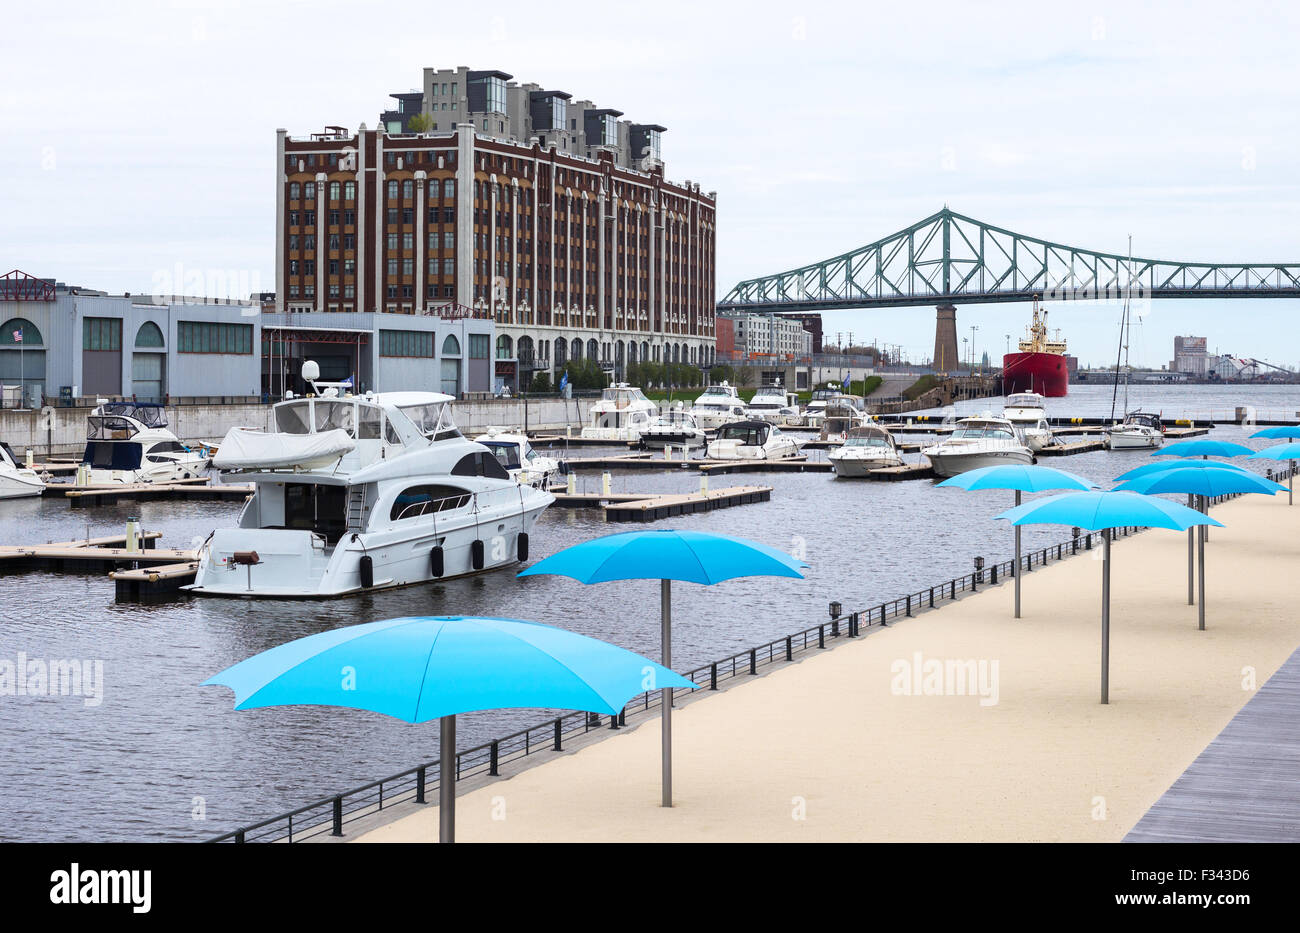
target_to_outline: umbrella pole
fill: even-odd
[[[1187,547],[1188,564],[1187,587],[1188,606],[1195,604],[1194,593],[1195,542],[1195,527],[1188,528]],[[1187,502],[1188,508],[1194,508],[1195,498],[1194,494],[1188,494]]]
[[[1110,578],[1110,557],[1111,529],[1102,529],[1103,547],[1102,590],[1102,647],[1101,670],[1101,704],[1108,704],[1109,670],[1109,638]]]
[[[1204,539],[1199,543],[1198,550],[1198,616],[1199,630],[1205,630],[1205,588]],[[1208,498],[1206,498],[1207,506],[1206,510],[1208,513]]]
[[[454,714],[440,717],[439,824],[439,843],[454,843],[455,827],[455,785],[456,779],[455,766],[456,718]]]
[[[671,719],[673,692],[671,688],[661,689],[662,771],[662,807],[672,807],[672,756]],[[671,581],[664,578],[661,582],[661,624],[662,666],[671,669]]]
[[[1014,601],[1014,617],[1019,619],[1021,615],[1021,526],[1015,525],[1015,554],[1014,585],[1015,592]],[[1021,490],[1015,490],[1015,505],[1020,507],[1022,497]]]

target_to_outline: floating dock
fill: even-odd
[[[1105,449],[1105,442],[1099,438],[1095,439],[1049,445],[1039,449],[1034,455],[1040,457],[1066,456]]]
[[[719,460],[702,460],[684,461],[679,465],[695,469],[707,475],[746,472],[833,472],[830,461],[810,461],[805,456],[770,460],[755,459]]]
[[[115,601],[120,602],[149,602],[151,598],[169,596],[194,580],[199,562],[195,559],[152,567],[111,571],[108,576],[115,582]]]
[[[738,486],[702,492],[670,495],[658,495],[631,501],[611,502],[604,507],[606,520],[612,522],[649,522],[675,516],[732,507],[746,504],[770,501],[773,487],[761,486]]]
[[[870,480],[881,481],[897,481],[934,478],[935,474],[932,465],[928,462],[924,463],[904,464],[900,466],[879,468],[868,471],[865,478]]]
[[[116,504],[119,499],[132,499],[138,501],[162,499],[196,499],[241,500],[253,493],[253,484],[213,484],[204,477],[190,480],[180,480],[172,483],[103,485],[99,486],[79,486],[71,484],[48,484],[45,488],[45,496],[62,496],[68,500],[72,508],[84,508]]]
[[[157,548],[154,543],[161,536],[160,532],[138,531],[134,548],[127,548],[128,539],[126,533],[83,540],[34,544],[0,546],[0,573],[10,573],[36,569],[60,571],[102,571],[125,567],[136,568],[143,564],[173,565],[196,560],[195,551]]]

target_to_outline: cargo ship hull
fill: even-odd
[[[1039,352],[1019,352],[1006,354],[1003,360],[1003,395],[1021,392],[1035,392],[1046,397],[1065,397],[1068,393],[1069,378],[1066,357],[1062,354]]]

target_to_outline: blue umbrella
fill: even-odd
[[[1271,495],[1286,488],[1279,484],[1244,470],[1202,469],[1176,468],[1133,479],[1120,485],[1116,490],[1125,490],[1147,495],[1176,493],[1199,497],[1202,504],[1201,513],[1208,513],[1208,498],[1217,496],[1248,493],[1265,493]],[[1198,623],[1201,630],[1205,629],[1205,584],[1204,537],[1198,542]],[[1192,600],[1192,567],[1189,561],[1189,605]]]
[[[1198,438],[1178,442],[1153,452],[1151,456],[1155,457],[1176,456],[1207,456],[1232,457],[1253,454],[1252,449],[1244,445],[1207,438]]]
[[[1251,454],[1249,458],[1258,459],[1293,460],[1300,459],[1300,442],[1292,442],[1272,446]],[[1288,478],[1288,505],[1293,504],[1293,473],[1289,473]]]
[[[966,471],[936,485],[943,487],[951,486],[967,490],[1008,489],[1015,491],[1015,506],[1021,506],[1023,492],[1035,492],[1060,489],[1085,490],[1096,488],[1097,484],[1069,472],[1045,466],[1018,464],[1002,464]],[[1021,618],[1021,531],[1018,525],[1015,529],[1014,593],[1014,618]]]
[[[1184,459],[1170,461],[1156,462],[1148,462],[1129,470],[1117,477],[1115,481],[1122,481],[1135,479],[1157,473],[1180,469],[1202,469],[1247,472],[1244,468],[1234,464],[1220,461]]]
[[[319,633],[277,646],[236,664],[203,683],[233,688],[237,710],[284,705],[329,705],[374,711],[413,723],[440,719],[440,841],[454,842],[455,718],[458,713],[499,708],[564,708],[617,715],[631,698],[647,689],[646,683],[693,689],[694,683],[630,651],[571,632],[521,620],[454,617],[412,617],[373,622]]]
[[[1092,531],[1101,531],[1103,540],[1101,702],[1108,703],[1109,670],[1109,625],[1111,528],[1128,526],[1169,528],[1182,531],[1196,525],[1209,524],[1222,526],[1219,522],[1197,511],[1169,501],[1125,491],[1098,491],[1059,494],[1034,501],[994,516],[1016,524],[1059,524],[1076,526]]]
[[[800,570],[808,565],[772,547],[753,541],[701,532],[664,529],[620,533],[599,537],[562,550],[519,573],[520,577],[545,574],[568,576],[585,584],[634,579],[659,579],[661,583],[661,632],[663,665],[669,666],[671,657],[671,580],[709,585],[742,576],[782,576],[803,579]],[[666,688],[661,692],[662,724],[662,806],[671,807],[671,727],[672,689]]]
[[[1282,439],[1300,439],[1300,425],[1284,425],[1271,427],[1261,430],[1251,435],[1251,438]]]

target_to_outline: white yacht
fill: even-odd
[[[743,420],[747,417],[744,403],[740,398],[735,387],[725,381],[708,388],[705,393],[698,397],[690,411],[699,427],[707,431],[717,430],[727,424]]]
[[[812,393],[810,401],[802,413],[802,422],[805,426],[820,428],[825,415],[825,409],[828,401],[844,393],[840,383],[829,382],[824,388],[816,389]]]
[[[89,465],[87,482],[92,485],[162,483],[191,478],[205,470],[211,462],[211,452],[205,448],[194,449],[186,446],[167,428],[166,409],[158,403],[102,402],[87,417],[87,442],[81,463]]]
[[[1161,418],[1155,414],[1139,412],[1131,412],[1125,416],[1124,421],[1113,425],[1106,430],[1106,444],[1111,450],[1126,449],[1153,449],[1161,447],[1164,439]]]
[[[842,446],[830,451],[828,458],[837,476],[844,477],[861,477],[871,470],[904,465],[891,432],[879,425],[871,424],[850,429]]]
[[[589,408],[590,423],[582,429],[582,437],[588,439],[636,442],[640,439],[640,433],[657,413],[657,406],[645,397],[640,388],[623,383],[618,383],[603,390],[601,399]]]
[[[556,459],[538,454],[532,447],[528,438],[520,430],[489,426],[486,432],[474,439],[488,448],[514,480],[546,491],[557,481],[560,475],[567,472],[567,465]]]
[[[819,439],[823,441],[845,441],[850,430],[870,423],[870,417],[867,412],[865,400],[859,396],[838,393],[825,401],[820,426]]]
[[[791,458],[799,455],[799,446],[797,441],[781,432],[779,428],[764,421],[740,421],[721,426],[715,439],[707,445],[706,458],[722,460],[737,460],[762,459],[770,460]]]
[[[706,432],[699,427],[691,413],[680,409],[672,409],[651,420],[650,424],[641,432],[641,444],[647,448],[663,448],[669,446],[680,448],[696,448],[704,445],[707,440]]]
[[[1055,437],[1046,419],[1044,403],[1044,396],[1033,392],[1025,392],[1009,395],[1004,406],[1003,417],[1010,421],[1020,432],[1027,446],[1034,452],[1054,443]]]
[[[272,407],[272,431],[232,428],[220,447],[213,464],[239,483],[251,481],[256,489],[240,513],[237,527],[215,530],[200,547],[195,582],[185,588],[196,595],[286,598],[336,596],[460,576],[507,566],[528,559],[528,535],[543,510],[555,499],[550,493],[514,481],[489,448],[464,438],[452,420],[452,396],[429,392],[398,392],[339,398],[328,386],[321,397],[284,401]]]
[[[959,419],[952,433],[937,444],[922,450],[934,469],[935,474],[941,477],[950,477],[976,468],[1011,463],[1031,464],[1034,457],[1010,421],[987,412],[979,416]]]
[[[45,484],[43,478],[34,471],[22,465],[8,444],[0,442],[0,499],[16,498],[42,495]]]
[[[778,425],[795,425],[801,422],[801,412],[795,400],[796,396],[792,393],[786,393],[779,380],[772,385],[761,387],[753,396],[746,407],[746,416],[752,420],[761,420]]]

